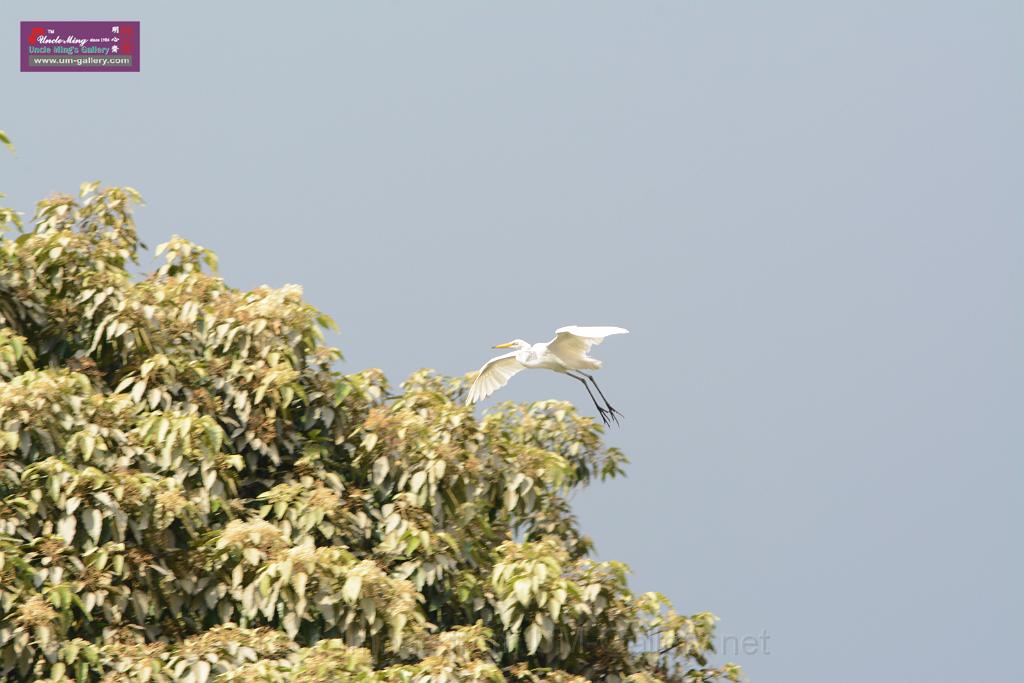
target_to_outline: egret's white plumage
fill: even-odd
[[[568,326],[557,329],[555,339],[547,343],[547,349],[564,362],[572,369],[600,369],[602,362],[587,356],[592,346],[600,344],[604,338],[612,335],[629,333],[625,328],[610,326],[594,326],[590,327],[574,326]]]
[[[511,377],[527,367],[517,359],[520,351],[513,351],[490,359],[480,370],[470,390],[467,400],[467,406],[487,397],[506,384]]]
[[[566,326],[556,330],[555,337],[550,342],[532,344],[520,339],[496,346],[495,348],[513,348],[511,352],[492,358],[481,368],[468,393],[466,403],[470,405],[485,398],[507,384],[510,378],[524,369],[547,369],[568,374],[586,385],[585,379],[570,373],[571,371],[595,370],[601,368],[602,362],[588,356],[591,347],[600,343],[608,336],[629,333],[625,328],[609,326]],[[606,413],[613,417],[617,412],[605,401],[608,409],[600,407],[595,398],[595,404],[601,413],[602,418],[607,422]],[[581,373],[592,381],[591,376]]]

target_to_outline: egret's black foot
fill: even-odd
[[[608,411],[603,408],[599,407],[598,408],[601,419],[606,426],[611,426],[610,418],[614,419],[614,415],[613,415]]]
[[[608,401],[593,376],[584,373],[580,373],[583,375],[583,382],[590,393],[589,385],[587,386],[586,380],[589,380],[596,390],[604,403],[603,409],[594,398],[593,393],[591,393],[591,397],[601,413],[606,424],[609,424],[608,419],[614,420],[615,424],[619,425],[619,417],[626,417],[615,409]]]

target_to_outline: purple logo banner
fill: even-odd
[[[20,38],[21,72],[140,72],[140,21],[21,21]]]

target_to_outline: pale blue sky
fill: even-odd
[[[0,159],[0,188],[21,211],[52,190],[70,191],[91,178],[139,187],[149,203],[139,214],[143,238],[152,245],[177,232],[218,251],[224,275],[235,285],[302,283],[310,300],[338,320],[349,371],[378,365],[396,382],[421,365],[456,374],[477,368],[495,343],[516,337],[545,341],[562,324],[616,324],[633,331],[600,347],[602,388],[628,418],[607,439],[632,457],[627,479],[596,486],[576,499],[577,511],[603,557],[630,562],[637,590],[663,590],[683,611],[713,610],[726,636],[768,635],[768,652],[736,656],[756,683],[883,680],[952,682],[1014,669],[1022,628],[1022,340],[1024,3],[1009,1],[669,1],[237,3],[36,2],[9,0],[0,7],[0,28],[13,44],[19,19],[141,19],[141,74],[20,74],[14,44],[0,55],[1,126],[15,138],[19,155]],[[564,378],[527,372],[494,398],[526,400],[558,396],[591,410],[581,386]]]

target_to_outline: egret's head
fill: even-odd
[[[515,339],[515,340],[494,346],[495,349],[508,349],[523,350],[529,348],[531,345],[527,342],[521,339]]]

